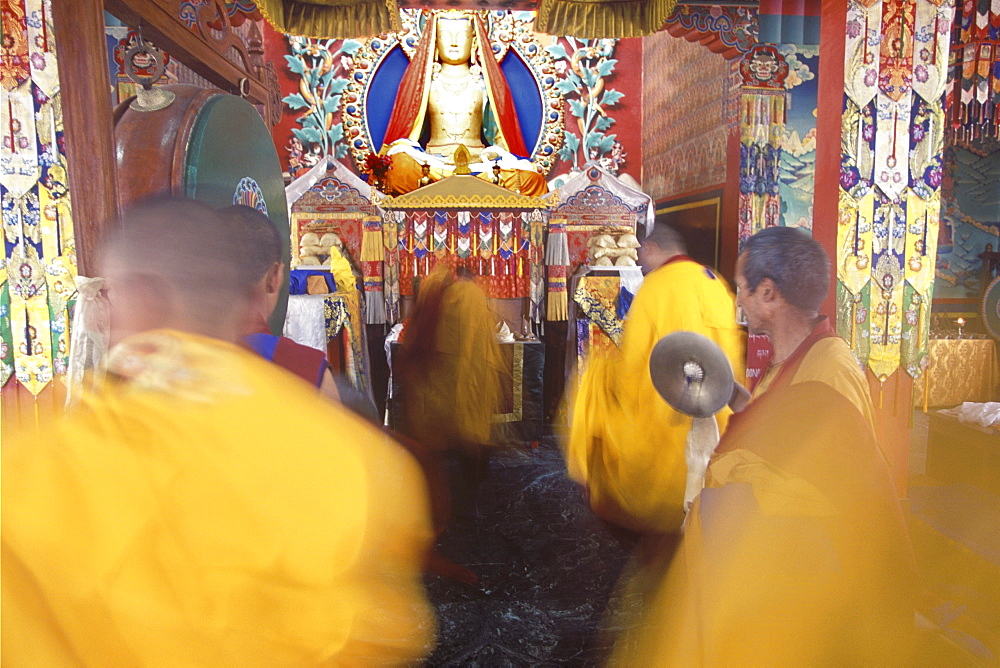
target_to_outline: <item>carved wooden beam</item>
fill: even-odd
[[[81,275],[93,276],[96,269],[95,251],[105,224],[117,215],[117,187],[114,152],[110,77],[107,58],[102,0],[73,0],[52,2],[52,20],[59,52],[59,73],[63,121],[72,204],[73,220],[78,270]]]
[[[144,39],[148,40],[193,71],[221,89],[236,95],[242,94],[253,104],[267,104],[269,93],[266,83],[260,79],[242,44],[236,45],[229,30],[228,17],[223,7],[220,17],[226,28],[221,39],[216,39],[205,26],[205,15],[211,21],[215,12],[222,3],[218,0],[207,7],[203,7],[199,15],[199,32],[192,31],[179,17],[177,0],[104,0],[105,9],[132,28],[141,28]],[[244,68],[225,58],[226,50],[235,46],[243,58]]]

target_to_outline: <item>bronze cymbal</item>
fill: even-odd
[[[733,392],[734,375],[726,355],[718,345],[703,335],[688,331],[678,331],[663,338],[655,345],[650,358],[650,372],[654,386],[663,399],[677,411],[695,417],[710,417],[726,406]]]

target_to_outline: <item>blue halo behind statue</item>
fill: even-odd
[[[509,49],[500,66],[510,88],[514,102],[525,145],[530,151],[533,157],[538,147],[538,140],[541,132],[543,120],[542,115],[542,98],[537,81],[529,68],[515,49]]]
[[[367,126],[375,153],[381,150],[398,89],[409,60],[400,46],[396,44],[384,57],[376,67],[368,86],[366,113]],[[509,49],[500,66],[510,88],[525,144],[534,156],[542,128],[542,97],[534,75],[515,49]]]
[[[403,75],[410,61],[398,44],[390,50],[378,65],[369,83],[366,108],[367,125],[372,142],[372,150],[377,153],[382,148],[384,137]]]

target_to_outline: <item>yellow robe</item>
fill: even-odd
[[[496,338],[496,318],[482,289],[470,280],[454,280],[443,262],[422,282],[415,312],[404,329],[401,358],[396,370],[403,376],[405,432],[434,451],[489,444],[491,437],[492,416],[498,409],[503,379],[510,374],[503,367],[499,344]]]
[[[682,507],[686,481],[685,442],[692,420],[667,406],[654,389],[649,369],[649,357],[656,342],[672,332],[686,330],[705,335],[721,347],[729,359],[738,382],[744,377],[744,336],[735,321],[734,297],[723,279],[695,261],[679,257],[650,273],[635,297],[625,321],[620,354],[589,359],[572,405],[571,430],[565,453],[570,476],[588,487],[592,509],[607,520],[642,533],[677,532],[685,516]],[[729,409],[719,416],[720,428],[724,428]]]
[[[874,431],[874,411],[866,378],[851,350],[843,340],[837,337],[830,337],[819,340],[811,346],[791,380],[791,384],[814,381],[821,382],[827,385],[850,401],[865,418]],[[772,366],[767,369],[754,389],[752,397],[757,398],[767,391],[780,370],[780,366]]]
[[[66,419],[37,438],[4,441],[2,456],[2,639],[4,664],[11,665],[355,665],[412,662],[425,656],[434,632],[433,617],[421,585],[421,572],[431,536],[424,479],[415,462],[394,442],[346,409],[320,398],[313,388],[252,353],[217,340],[162,330],[130,338],[112,352],[110,367],[117,375]]]

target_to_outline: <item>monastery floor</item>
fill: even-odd
[[[568,480],[555,440],[548,437],[537,449],[512,449],[495,453],[479,491],[476,517],[456,521],[437,544],[440,553],[474,571],[481,580],[472,586],[437,576],[427,577],[427,587],[438,614],[439,641],[427,664],[431,666],[599,666],[609,647],[608,637],[599,632],[609,605],[619,606],[614,587],[633,544],[617,536],[590,513],[576,485]],[[994,633],[1000,624],[1000,497],[970,485],[943,485],[924,475],[927,445],[927,417],[917,411],[914,419],[908,516],[924,588],[918,608],[918,624],[930,629],[948,645],[924,657],[928,665],[982,665],[1000,658],[1000,643]]]
[[[566,477],[561,457],[551,438],[535,449],[506,450],[493,454],[487,476],[479,490],[476,518],[458,521],[443,535],[437,547],[440,553],[468,567],[479,576],[479,583],[469,586],[436,576],[428,576],[427,585],[438,614],[439,644],[427,663],[432,666],[489,666],[598,665],[609,644],[598,639],[597,631],[631,545],[620,543],[589,511],[577,486]]]

